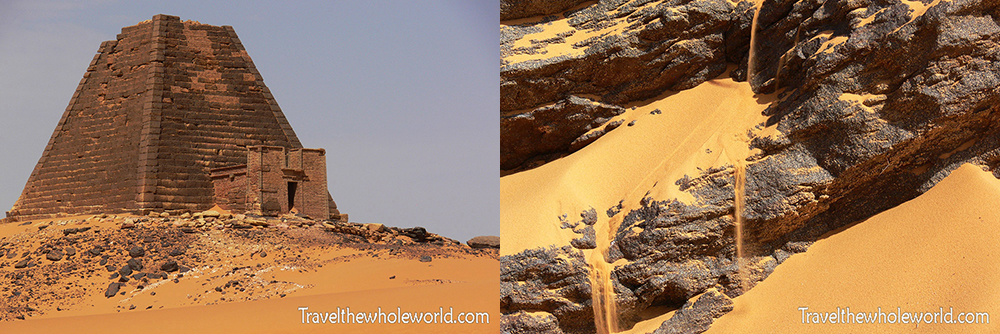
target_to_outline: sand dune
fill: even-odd
[[[570,220],[579,220],[578,213],[591,208],[597,209],[600,225],[606,228],[608,220],[605,210],[622,202],[624,212],[637,207],[640,200],[648,194],[656,198],[677,198],[690,201],[691,195],[680,191],[674,181],[686,175],[698,175],[700,169],[731,164],[731,160],[746,158],[746,133],[765,120],[761,113],[774,96],[755,97],[746,83],[738,83],[724,76],[685,91],[670,92],[630,107],[636,107],[615,118],[627,124],[636,121],[632,126],[623,125],[573,154],[534,169],[501,177],[501,221],[503,225],[501,255],[514,254],[523,250],[550,245],[567,245],[575,236],[571,230],[559,228],[559,216],[566,214]]]
[[[499,331],[499,264],[495,257],[496,251],[478,250],[449,243],[438,245],[401,240],[404,236],[370,235],[381,242],[324,229],[321,224],[296,226],[293,220],[266,228],[214,228],[185,233],[177,225],[185,220],[149,219],[125,215],[102,218],[83,216],[0,225],[0,250],[9,255],[0,257],[0,277],[12,278],[1,286],[4,296],[0,333],[101,333],[131,329],[154,333],[196,332],[283,333],[323,331],[406,333],[426,332],[491,333]],[[454,318],[465,312],[488,312],[489,324],[302,324],[300,307],[309,307],[311,312],[337,312],[338,307],[356,312],[396,311],[397,307],[404,312],[452,312]],[[119,269],[106,269],[105,264],[124,269],[126,260],[140,260],[145,267],[134,271],[145,275],[122,282],[119,293],[109,298],[105,293],[110,283],[120,282]],[[59,260],[48,259],[45,249],[60,249],[68,255]],[[177,262],[182,270],[160,269],[169,259]],[[135,257],[127,250],[140,244],[146,254]],[[25,259],[36,266],[14,268]],[[82,228],[87,230],[71,234],[64,231]],[[123,228],[134,221],[134,227]]]
[[[803,324],[803,314],[799,307],[808,307],[807,312],[838,312],[837,308],[850,308],[851,312],[875,312],[880,307],[885,312],[895,312],[898,306],[904,312],[952,312],[956,318],[959,312],[988,312],[991,317],[1000,316],[1000,301],[995,294],[1000,288],[1000,256],[996,251],[1000,228],[1000,181],[977,167],[965,164],[922,196],[818,241],[807,252],[794,255],[777,268],[771,276],[744,295],[735,299],[735,310],[716,320],[709,333],[751,333],[774,332],[783,333],[910,332],[923,333],[960,332],[977,333],[1000,332],[999,320],[990,318],[990,324],[839,324]]]
[[[320,332],[345,333],[499,333],[499,316],[495,300],[500,297],[488,298],[482,291],[499,291],[494,277],[493,282],[486,281],[440,285],[430,285],[303,296],[252,302],[176,308],[138,312],[129,312],[0,323],[0,331],[7,333],[107,333],[111,331],[134,329],[144,333],[167,333],[190,332],[213,333],[305,333]],[[337,308],[350,307],[352,311],[374,312],[377,307],[418,311],[438,311],[438,307],[428,305],[441,305],[447,313],[449,307],[454,308],[454,312],[476,310],[490,310],[490,325],[446,324],[302,324],[300,307],[309,307],[310,311],[336,312]]]

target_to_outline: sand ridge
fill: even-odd
[[[976,166],[965,164],[923,195],[844,230],[817,241],[804,253],[793,255],[777,268],[769,277],[747,293],[734,299],[735,309],[715,321],[709,333],[808,332],[823,333],[864,332],[892,333],[899,332],[935,333],[940,332],[961,332],[980,333],[1000,331],[996,319],[990,319],[990,324],[803,324],[801,307],[808,307],[810,312],[837,312],[837,308],[850,307],[851,312],[895,311],[898,306],[904,312],[938,312],[941,307],[946,312],[988,312],[991,318],[1000,314],[1000,301],[993,295],[1000,287],[1000,256],[996,252],[996,242],[1000,237],[1000,180]]]

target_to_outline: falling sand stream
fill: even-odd
[[[608,262],[608,253],[611,246],[618,226],[621,222],[622,216],[617,216],[603,223],[596,224],[596,249],[589,251],[587,258],[590,269],[591,296],[596,332],[602,334],[616,333],[620,331],[616,299],[617,295],[610,276],[614,269],[614,264]],[[749,138],[745,138],[744,134],[738,133],[731,139],[718,138],[720,144],[723,148],[721,153],[734,168],[734,210],[736,254],[734,259],[738,267],[738,275],[743,292],[747,290],[748,277],[745,269],[743,237],[746,173],[746,159],[749,155]],[[752,23],[747,72],[747,83],[751,82],[751,78],[755,73],[755,61],[757,22],[763,0],[753,0],[755,7]]]

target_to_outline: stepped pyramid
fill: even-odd
[[[207,25],[161,14],[139,24],[123,28],[116,40],[103,42],[79,84],[18,200],[7,214],[8,220],[22,220],[80,214],[105,213],[191,212],[205,210],[217,205],[230,210],[262,214],[277,214],[297,211],[318,219],[342,219],[327,190],[324,149],[304,149],[258,72],[232,27]]]

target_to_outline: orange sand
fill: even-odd
[[[611,224],[617,224],[628,210],[638,207],[639,201],[648,193],[655,198],[676,198],[688,202],[693,200],[689,194],[680,191],[674,182],[685,175],[700,176],[699,169],[730,164],[732,160],[747,156],[746,133],[766,119],[760,113],[774,97],[755,98],[748,84],[736,82],[725,76],[681,92],[669,93],[641,103],[614,119],[623,119],[626,124],[635,120],[635,126],[621,126],[584,148],[568,156],[534,169],[501,177],[501,223],[503,227],[501,255],[514,254],[523,250],[551,245],[566,245],[576,236],[570,229],[560,229],[558,216],[566,214],[569,221],[580,221],[579,213],[592,207],[598,211],[598,231],[610,232],[606,210],[622,201],[624,208]],[[651,115],[653,109],[659,109],[663,114]],[[597,235],[599,244],[608,236]]]
[[[925,194],[856,225],[817,241],[807,252],[795,255],[779,266],[771,276],[744,295],[736,298],[734,311],[718,319],[709,332],[715,333],[808,332],[838,333],[857,332],[968,332],[975,333],[1000,332],[1000,319],[991,319],[990,325],[935,324],[802,324],[802,312],[799,307],[808,307],[810,312],[835,312],[839,308],[850,307],[851,312],[872,312],[878,309],[895,311],[898,306],[905,312],[938,312],[941,306],[947,313],[953,306],[955,317],[960,312],[988,312],[991,317],[1000,317],[1000,301],[995,294],[1000,288],[1000,245],[1000,181],[977,167],[968,164],[962,166]]]
[[[388,333],[446,332],[451,333],[499,333],[499,263],[493,257],[469,255],[451,250],[434,255],[432,262],[420,262],[416,259],[394,256],[384,249],[367,250],[328,245],[321,245],[280,250],[269,248],[269,257],[251,256],[252,250],[261,246],[235,243],[219,230],[201,233],[220,249],[229,249],[231,253],[219,253],[219,259],[206,259],[213,267],[186,262],[193,268],[176,282],[169,280],[152,282],[141,289],[122,287],[125,295],[105,299],[104,291],[110,281],[104,271],[92,277],[68,278],[89,289],[83,295],[74,297],[73,304],[57,312],[52,305],[38,304],[42,314],[31,315],[27,320],[0,322],[0,333],[105,333],[122,330],[149,333],[203,332],[210,333],[284,333],[321,331],[343,333],[367,332]],[[437,312],[439,307],[453,308],[455,317],[460,312],[489,312],[489,324],[334,324],[302,324],[300,306],[310,307],[310,312],[333,312],[349,306],[353,312],[373,312],[378,308],[416,312]],[[99,220],[81,216],[44,220],[20,226],[20,222],[0,225],[0,235],[11,241],[22,239],[37,244],[48,235],[61,235],[64,228],[90,226],[96,229],[116,229],[124,216]],[[255,267],[255,277],[288,295],[284,299],[274,295],[237,293],[232,288],[220,294],[212,289],[238,277],[226,273],[236,266]],[[279,258],[300,258],[319,265],[293,266],[274,264]],[[55,223],[40,232],[36,225],[75,220],[65,226]],[[0,272],[18,270],[6,266]],[[47,260],[42,260],[40,266],[50,265]],[[135,305],[136,309],[128,310],[129,305]]]
[[[492,280],[442,285],[429,285],[291,297],[261,301],[105,314],[0,323],[0,333],[106,333],[120,331],[135,331],[145,333],[310,333],[318,332],[349,333],[499,333],[499,288],[497,281],[498,270],[483,270],[492,274]],[[441,324],[302,324],[300,307],[309,307],[310,312],[336,312],[338,307],[345,308],[349,306],[352,312],[375,312],[377,307],[415,311],[437,312],[439,307],[444,307],[446,312],[452,307],[456,316],[459,312],[476,311],[490,312],[490,325]]]

